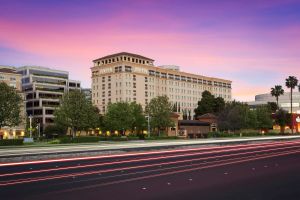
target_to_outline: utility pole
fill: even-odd
[[[32,115],[29,116],[30,130],[30,138],[32,138]]]

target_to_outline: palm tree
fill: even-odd
[[[286,80],[286,87],[289,88],[290,88],[291,92],[291,98],[290,96],[291,102],[290,100],[291,104],[290,103],[291,107],[291,116],[292,130],[292,134],[293,132],[293,122],[292,107],[292,93],[294,88],[295,90],[295,88],[298,84],[298,80],[297,78],[293,76],[289,76]]]
[[[278,110],[279,108],[278,100],[279,96],[280,96],[284,94],[284,90],[283,90],[281,85],[275,85],[275,87],[273,88],[271,88],[271,95],[275,97],[276,97],[277,107]]]

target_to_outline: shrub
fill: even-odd
[[[153,136],[149,137],[146,137],[143,139],[148,140],[157,140],[172,139],[179,139],[179,137],[175,136],[159,136],[161,137],[157,136]]]
[[[4,140],[0,140],[0,146],[6,146],[19,145],[23,145],[23,139],[2,139]]]
[[[71,143],[83,143],[96,142],[100,141],[101,138],[100,137],[90,136],[85,136],[81,137],[74,137],[76,138],[67,137],[59,138],[59,142],[60,144]]]

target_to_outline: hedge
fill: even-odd
[[[0,141],[0,146],[6,146],[19,145],[23,145],[23,139],[3,139],[1,140]]]
[[[73,138],[69,137],[59,138],[59,143],[63,144],[66,143],[83,143],[96,142],[100,141],[101,138],[100,137],[96,137],[90,136],[92,137],[77,137]]]
[[[143,139],[148,140],[157,140],[172,139],[179,139],[179,137],[175,136],[159,136],[161,137],[157,136],[153,136],[149,137],[146,137]]]

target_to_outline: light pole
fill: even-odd
[[[30,130],[30,138],[32,138],[32,117],[33,119],[32,115],[29,116]]]
[[[147,117],[148,119],[148,137],[150,137],[150,117],[149,112]]]
[[[38,133],[38,137],[40,140],[40,123],[38,123],[36,129],[37,127]]]

